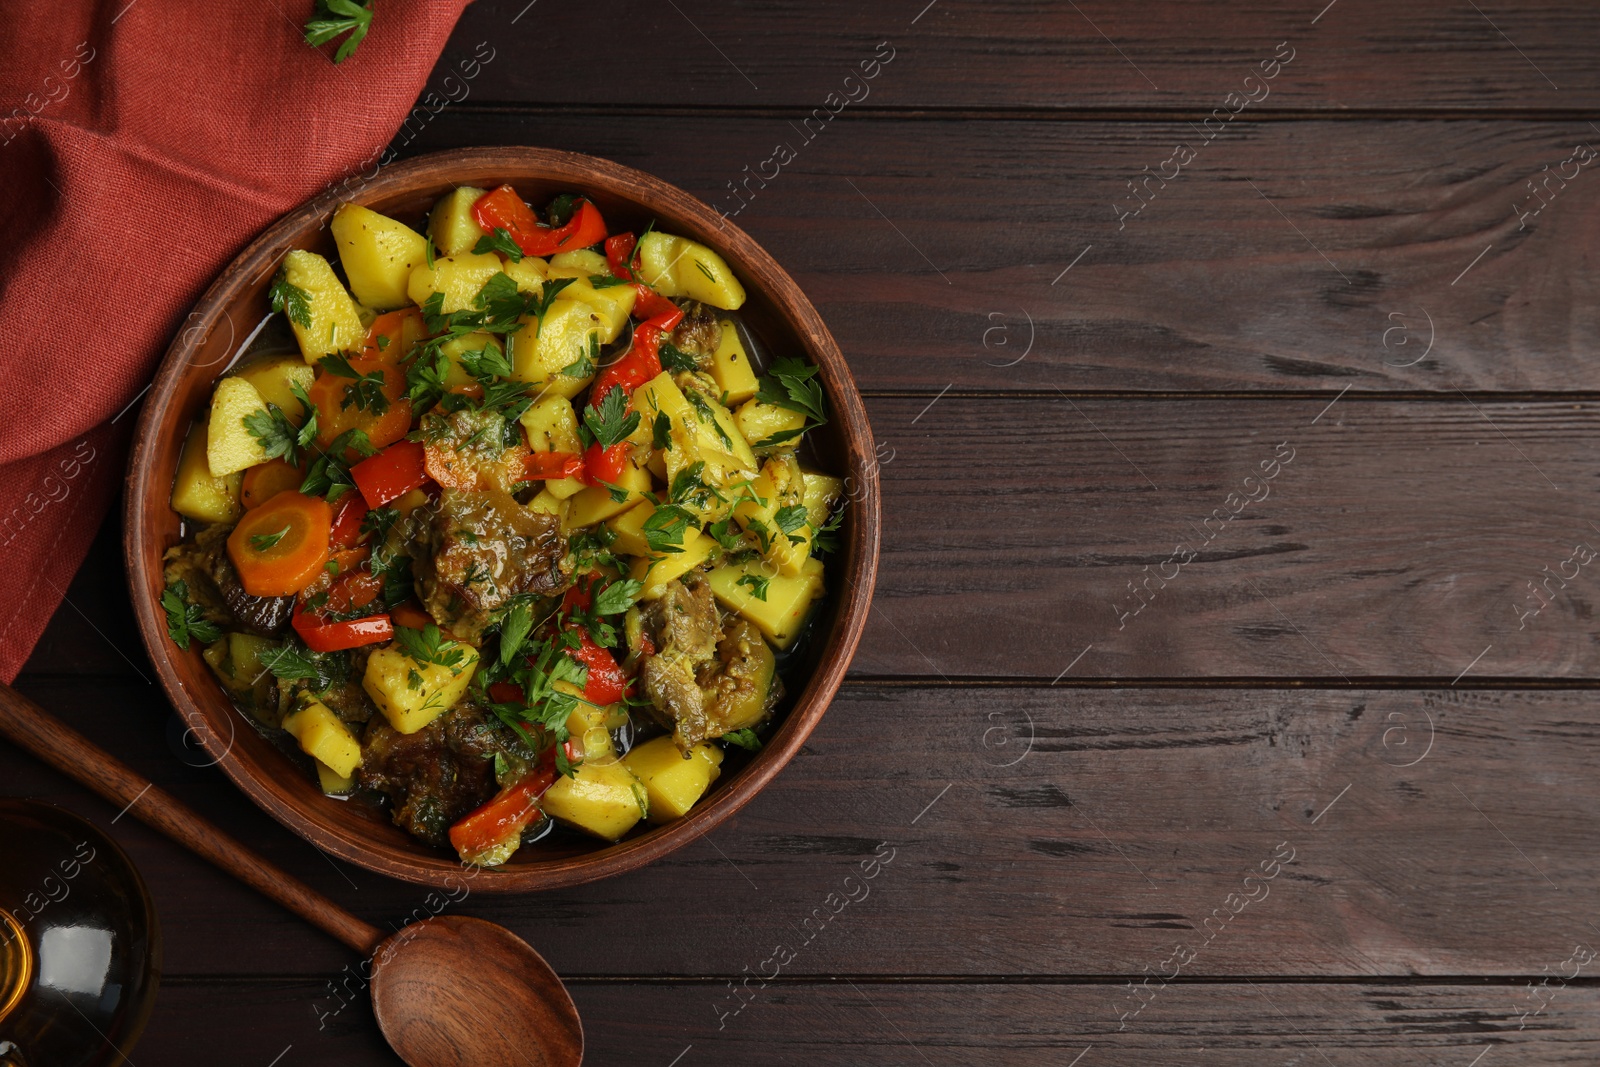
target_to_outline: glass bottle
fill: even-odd
[[[125,1062],[153,1007],[160,972],[160,938],[156,913],[142,880],[121,848],[90,823],[61,809],[38,802],[0,799],[0,1067],[97,1067]]]

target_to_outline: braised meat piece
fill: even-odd
[[[507,493],[493,488],[474,490],[445,489],[422,535],[428,549],[415,558],[414,569],[419,597],[432,616],[459,640],[477,644],[494,611],[518,593],[554,594],[567,584],[559,565],[567,549],[556,516],[524,509]]]
[[[718,645],[716,659],[701,668],[697,680],[705,699],[710,737],[756,725],[770,714],[783,695],[783,685],[775,670],[775,657],[756,627],[747,621],[735,617],[730,619]]]
[[[232,527],[216,523],[200,531],[192,542],[176,546],[167,553],[167,582],[183,579],[196,602],[206,609],[208,617],[229,629],[245,631],[260,636],[275,636],[290,622],[295,597],[256,597],[245,591],[226,549],[226,543]]]
[[[722,329],[714,309],[695,301],[689,301],[683,305],[684,317],[672,331],[671,342],[677,348],[696,357],[702,369],[706,369],[721,343]]]
[[[494,755],[501,747],[495,730],[482,711],[471,705],[461,705],[451,709],[420,730],[409,735],[396,732],[382,716],[373,716],[364,734],[363,763],[357,773],[358,786],[380,792],[390,799],[394,824],[432,844],[448,848],[448,829],[452,824],[487,801],[495,794]]]
[[[684,581],[670,581],[660,597],[644,606],[641,613],[642,630],[655,650],[641,659],[640,676],[651,714],[665,728],[673,730],[676,742],[685,750],[710,735],[711,726],[704,696],[696,675],[715,659],[721,624],[709,584],[697,574]]]

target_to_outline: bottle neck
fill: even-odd
[[[0,908],[0,1021],[4,1020],[17,1006],[29,987],[33,974],[34,964],[32,947],[20,924],[10,912]],[[0,1050],[0,1064],[5,1064],[4,1053]]]

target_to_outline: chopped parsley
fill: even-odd
[[[495,251],[503,254],[513,263],[520,262],[525,255],[505,228],[495,227],[493,233],[479,238],[471,251],[475,254],[483,254]]]
[[[270,533],[256,534],[249,537],[250,546],[257,552],[266,552],[273,548],[289,533],[291,528],[290,524],[286,523],[282,528]]]
[[[188,600],[188,590],[186,582],[178,580],[167,586],[161,596],[160,603],[166,615],[169,636],[180,649],[188,649],[191,639],[206,645],[217,640],[222,636],[220,627],[204,617],[204,609]]]
[[[761,746],[761,742],[752,729],[746,728],[723,734],[720,739],[724,742],[751,751],[758,750]]]
[[[767,600],[767,595],[770,584],[770,578],[752,574],[744,574],[735,583],[749,589],[752,596],[763,602]]]
[[[805,526],[808,520],[808,514],[804,504],[795,504],[778,509],[774,516],[774,520],[780,529],[791,542],[801,540],[794,536],[794,532]]]
[[[627,412],[628,397],[620,385],[614,385],[601,400],[597,408],[592,400],[584,409],[583,422],[602,448],[611,448],[629,437],[637,428],[640,422],[639,412]]]
[[[588,280],[591,287],[597,290],[628,284],[626,279],[608,275],[589,275]]]
[[[284,271],[280,268],[269,288],[269,297],[272,311],[285,313],[291,322],[307,330],[311,327],[310,297],[306,290],[290,283],[287,279]]]
[[[443,639],[439,627],[430,621],[421,631],[403,626],[395,626],[395,636],[407,656],[418,663],[440,665],[458,673],[465,659],[465,648],[456,641]]]
[[[815,379],[819,368],[797,358],[785,357],[774,361],[768,374],[760,379],[756,399],[803,414],[817,426],[827,421],[824,411],[825,403],[821,387]]]
[[[652,424],[653,447],[658,450],[671,450],[672,446],[671,435],[671,419],[665,412],[658,412]]]
[[[670,342],[664,340],[659,343],[658,353],[661,366],[664,370],[673,371],[694,371],[698,369],[698,364],[695,357],[678,348]]]
[[[330,501],[337,500],[345,491],[356,489],[344,456],[347,451],[353,450],[363,457],[372,456],[378,451],[370,442],[365,432],[359,429],[350,429],[339,435],[330,445],[310,466],[299,492],[313,496],[323,496]]]
[[[347,409],[352,406],[380,417],[389,410],[390,402],[384,392],[385,380],[384,371],[380,369],[364,374],[356,370],[343,355],[327,355],[320,358],[319,364],[331,374],[339,377],[353,379],[352,383],[345,385],[341,407]]]
[[[592,612],[597,616],[607,616],[623,613],[635,603],[643,588],[643,582],[630,579],[624,579],[610,584],[593,598]]]
[[[683,541],[690,522],[694,517],[687,509],[674,504],[667,504],[655,509],[654,513],[642,524],[641,531],[652,552],[671,553],[681,553]]]
[[[295,467],[299,465],[299,450],[310,446],[318,433],[317,412],[299,384],[294,382],[293,389],[308,413],[304,426],[296,427],[283,411],[274,404],[267,402],[265,409],[252,412],[244,416],[242,421],[246,431],[260,443],[268,459],[281,458]]]
[[[482,384],[486,386],[492,384],[496,378],[509,378],[512,373],[512,368],[500,345],[491,339],[479,350],[462,352],[459,358],[464,369]]]
[[[316,690],[325,688],[333,682],[333,673],[325,656],[299,647],[293,642],[286,642],[280,646],[262,651],[258,654],[259,661],[281,682],[309,681]]]
[[[818,556],[837,551],[839,544],[837,533],[842,524],[844,513],[842,509],[827,520],[821,527],[814,530],[812,554]]]

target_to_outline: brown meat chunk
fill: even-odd
[[[685,750],[706,737],[712,728],[704,696],[697,679],[700,669],[715,659],[721,628],[720,619],[707,581],[695,574],[686,581],[670,581],[661,596],[644,607],[641,617],[644,632],[656,651],[641,658],[640,675],[653,717],[665,728],[672,729],[678,745]]]
[[[689,301],[682,306],[685,315],[672,332],[671,343],[680,350],[697,357],[702,369],[709,367],[709,358],[714,355],[721,342],[722,328],[714,309],[695,301]]]
[[[729,619],[724,635],[718,643],[716,660],[701,667],[696,679],[704,697],[710,728],[706,736],[712,737],[759,722],[771,713],[785,692],[782,681],[775,673],[773,656],[757,628],[747,621],[734,617]]]
[[[495,795],[494,755],[501,747],[495,730],[482,711],[471,705],[459,705],[413,734],[399,734],[381,715],[371,718],[363,740],[363,764],[356,774],[359,786],[382,793],[390,800],[395,824],[430,844],[448,847],[448,827]]]
[[[469,490],[446,489],[423,534],[425,549],[413,563],[419,595],[433,617],[462,641],[477,644],[494,611],[518,593],[554,594],[567,584],[559,565],[566,548],[556,517],[522,508],[510,495],[497,489]]]

